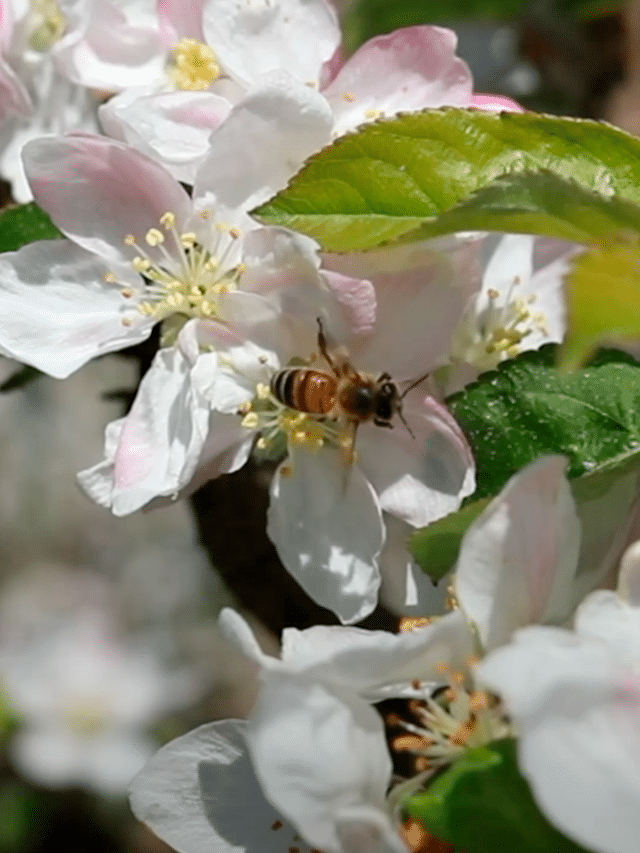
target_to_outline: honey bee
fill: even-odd
[[[414,437],[402,413],[402,399],[407,392],[401,394],[389,373],[384,372],[376,378],[358,373],[344,353],[330,354],[320,317],[318,320],[318,349],[330,370],[324,370],[313,367],[290,367],[279,370],[271,377],[270,390],[276,399],[289,408],[308,414],[320,417],[334,418],[347,426],[349,433],[347,443],[348,461],[353,462],[353,448],[357,429],[360,424],[371,421],[379,427],[393,428],[392,419],[397,413],[412,437]]]

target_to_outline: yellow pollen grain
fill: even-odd
[[[239,228],[234,226],[229,229],[229,233],[232,238],[236,239],[242,236],[243,231]]]
[[[197,235],[193,232],[184,232],[180,237],[180,241],[183,247],[188,248],[192,248],[196,245],[197,241]]]
[[[268,444],[267,440],[263,437],[259,437],[256,443],[256,447],[261,450],[263,450],[267,448]]]
[[[489,299],[496,299],[500,296],[500,292],[493,288],[489,288],[487,292]]]
[[[175,226],[176,218],[175,214],[173,212],[167,211],[160,217],[159,221],[162,226],[166,228],[171,228]]]
[[[248,412],[243,418],[241,422],[242,427],[253,430],[257,428],[259,423],[259,419],[257,413],[253,412]]]
[[[121,295],[125,298],[131,298],[133,295],[133,291],[130,289],[125,289],[121,290]]]
[[[473,712],[478,712],[487,709],[490,705],[490,699],[486,691],[475,691],[471,696],[469,706]]]
[[[104,274],[103,279],[106,283],[111,284],[116,282],[117,278],[113,272],[108,272]]]
[[[133,320],[130,318],[124,317],[126,318],[122,318],[121,323],[121,325],[125,327],[129,327],[133,325]]]
[[[201,219],[206,220],[210,218],[212,214],[211,210],[205,209],[198,212]]]
[[[130,234],[129,234],[124,237],[123,242],[125,245],[130,246],[134,246],[136,241],[134,236]]]
[[[256,392],[258,399],[265,400],[270,398],[271,394],[269,386],[263,383],[258,383],[256,386]]]
[[[397,737],[393,739],[392,745],[395,751],[401,752],[408,751],[410,752],[420,750],[425,746],[424,739],[416,735],[410,734],[405,734]]]
[[[402,617],[400,620],[398,629],[400,633],[408,632],[420,629],[432,623],[432,617]]]

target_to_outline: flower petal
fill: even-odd
[[[401,111],[410,111],[443,106],[469,106],[472,94],[472,76],[465,62],[455,55],[457,37],[453,31],[435,26],[415,26],[398,30],[369,40],[347,61],[336,77],[323,93],[332,105],[336,119],[333,135],[339,136],[374,117],[390,117]]]
[[[0,349],[4,354],[37,368],[57,378],[65,378],[94,357],[130,346],[149,337],[153,322],[136,310],[132,300],[125,297],[121,287],[107,283],[105,276],[114,271],[98,258],[66,240],[32,242],[17,251],[0,254]],[[139,284],[139,276],[130,271],[118,269],[120,280],[134,279]]]
[[[271,670],[264,674],[263,686],[247,727],[247,741],[257,776],[273,805],[289,819],[312,845],[329,853],[341,853],[342,849],[335,822],[343,809],[369,805],[383,812],[386,790],[391,778],[391,762],[385,741],[382,720],[377,712],[352,694],[351,701],[339,698],[317,683],[281,672]]]
[[[297,451],[279,467],[272,481],[267,531],[284,565],[303,588],[317,603],[332,610],[345,623],[358,621],[374,610],[380,579],[377,561],[384,539],[384,530],[379,506],[372,488],[357,467],[347,467],[340,454],[331,448],[324,448],[314,453],[303,450]]]
[[[578,602],[573,585],[578,559],[580,527],[573,498],[565,475],[566,459],[559,456],[545,456],[527,466],[512,478],[500,494],[468,529],[462,541],[455,573],[455,591],[461,607],[477,627],[484,648],[490,649],[508,641],[514,629],[538,622],[561,623],[570,617]]]
[[[172,741],[161,749],[134,779],[130,789],[131,808],[138,819],[148,824],[157,835],[181,853],[243,853],[280,853],[294,842],[294,830],[266,800],[254,773],[244,742],[244,722],[230,720],[206,725]]]
[[[148,229],[159,227],[160,217],[169,210],[176,215],[178,228],[191,212],[191,202],[185,190],[158,164],[128,146],[101,137],[86,135],[70,135],[66,137],[44,138],[30,142],[23,148],[23,159],[36,202],[47,211],[58,228],[75,242],[105,259],[129,264],[136,253],[122,242],[131,233],[142,245]]]
[[[331,4],[322,0],[281,0],[276,4],[264,0],[241,6],[234,0],[211,0],[204,5],[203,28],[206,40],[211,45],[230,76],[245,84],[252,84],[260,74],[284,68],[300,82],[318,84],[323,63],[332,57],[340,41],[340,32],[335,12]]]

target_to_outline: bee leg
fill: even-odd
[[[391,422],[377,418],[374,417],[373,421],[376,426],[384,427],[392,429],[393,428],[393,424]]]
[[[392,381],[392,379],[391,375],[387,372],[382,372],[384,373],[380,374],[377,380],[378,383],[388,381]]]
[[[318,332],[318,347],[322,356],[333,371],[336,372],[337,370],[336,366],[328,351],[327,342],[325,335],[321,318],[317,316]]]

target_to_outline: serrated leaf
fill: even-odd
[[[412,795],[404,804],[406,811],[426,827],[433,835],[450,843],[458,850],[463,850],[467,853],[495,853],[502,850],[520,853],[585,853],[585,849],[563,835],[549,823],[536,806],[528,785],[518,771],[515,741],[505,739],[467,752],[432,782],[424,793]]]
[[[546,351],[528,352],[499,366],[498,370],[484,374],[477,382],[450,398],[448,404],[469,440],[476,460],[478,486],[474,499],[496,494],[514,473],[543,453],[562,453],[569,458],[569,477],[575,477],[614,457],[640,448],[640,366],[616,359],[614,352],[608,362],[566,375],[547,363],[549,347]]]
[[[535,172],[526,171],[502,176],[416,230],[403,236],[404,242],[463,231],[496,231],[542,235],[585,244],[593,241],[636,239],[640,236],[640,206],[617,196],[604,196],[573,181],[547,171]]]
[[[0,252],[14,251],[27,244],[38,240],[53,239],[63,236],[50,220],[49,216],[34,203],[29,203],[4,210],[0,214]]]
[[[565,280],[569,314],[568,328],[560,354],[560,365],[565,369],[571,369],[583,362],[596,345],[603,340],[640,340],[640,246],[637,239],[609,245],[596,246],[576,257]]]
[[[446,108],[401,115],[392,119],[365,125],[355,133],[343,137],[310,159],[285,190],[254,212],[262,222],[291,228],[316,238],[326,250],[343,251],[366,249],[415,231],[420,222],[426,223],[505,173],[547,170],[586,189],[640,204],[640,139],[601,122],[528,113],[497,113],[468,109]]]

